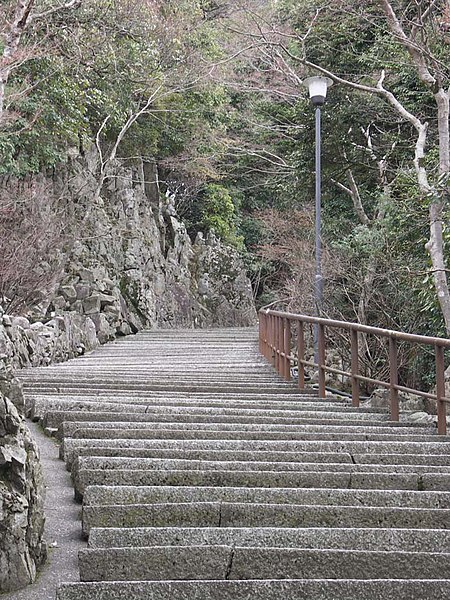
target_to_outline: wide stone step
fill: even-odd
[[[146,527],[120,528],[91,528],[88,542],[89,548],[111,548],[149,546],[232,545],[238,546],[295,548],[338,549],[375,551],[432,552],[450,553],[450,530],[425,529],[371,528],[321,528],[317,527],[303,528],[294,528],[252,527],[248,528],[232,527],[202,527],[198,528],[182,527]]]
[[[292,435],[315,434],[323,440],[323,435],[338,435],[341,439],[345,436],[350,435],[355,439],[359,434],[366,438],[373,435],[391,435],[398,438],[409,440],[424,436],[425,442],[436,438],[434,429],[410,427],[396,428],[395,432],[390,432],[389,426],[384,425],[356,424],[349,426],[336,423],[332,425],[312,424],[292,424],[268,422],[264,423],[244,422],[231,423],[216,421],[212,417],[211,421],[201,422],[193,420],[184,421],[162,420],[131,421],[131,422],[121,420],[113,421],[64,421],[60,426],[57,434],[58,440],[67,437],[77,437],[79,431],[84,438],[84,432],[91,430],[104,434],[128,431],[132,432],[141,431],[146,435],[150,432],[154,433],[158,431],[180,431],[184,432],[193,431],[198,432],[197,438],[212,432],[237,435],[252,433],[260,433],[264,436],[272,433],[289,435],[292,440]]]
[[[75,479],[80,470],[101,470],[159,471],[196,470],[208,471],[212,470],[235,471],[245,472],[250,471],[259,471],[276,472],[280,471],[291,472],[315,471],[320,472],[326,471],[335,473],[342,472],[358,473],[363,472],[392,474],[413,473],[420,474],[424,473],[450,475],[450,467],[446,466],[412,465],[364,465],[338,462],[334,463],[285,462],[245,461],[211,461],[184,459],[160,458],[96,457],[80,457],[73,463],[72,472]]]
[[[212,410],[207,413],[186,412],[182,410],[178,412],[154,411],[149,410],[145,412],[117,413],[105,412],[88,412],[69,414],[65,412],[47,412],[43,420],[43,427],[56,430],[63,422],[94,423],[106,423],[110,422],[133,423],[234,423],[244,425],[310,425],[350,427],[366,427],[372,432],[374,427],[387,427],[394,428],[401,433],[435,433],[434,427],[427,429],[423,426],[411,428],[405,423],[400,424],[395,421],[384,421],[372,418],[361,418],[357,416],[347,415],[340,413],[323,413],[323,416],[313,413],[306,412],[300,417],[249,416],[244,414],[240,416],[216,414]]]
[[[315,578],[344,579],[356,578],[363,579],[450,579],[450,554],[417,552],[374,552],[364,551],[319,549],[216,546],[203,546],[175,547],[154,547],[97,549],[80,550],[79,555],[80,581],[128,581],[137,580],[146,581],[167,580],[225,580]]]
[[[381,420],[375,415],[364,415],[362,419],[357,415],[349,415],[333,412],[327,413],[305,412],[301,417],[297,412],[295,417],[287,416],[266,416],[263,411],[257,411],[261,414],[249,414],[245,411],[229,414],[217,413],[212,409],[208,411],[169,411],[156,409],[137,412],[113,412],[105,410],[104,412],[84,411],[47,411],[42,421],[45,428],[58,428],[63,422],[94,423],[110,422],[145,423],[175,423],[179,422],[192,423],[229,423],[258,425],[323,425],[347,427],[355,426],[364,427],[391,427],[401,430],[400,433],[423,433],[427,426],[423,425],[412,427],[404,422],[400,423],[395,421]],[[435,431],[428,426],[430,432]]]
[[[110,439],[106,441],[102,439],[65,438],[60,447],[60,457],[71,463],[75,452],[78,448],[97,448],[107,446],[111,448],[131,448],[188,450],[217,451],[243,451],[252,452],[256,451],[337,453],[356,454],[365,454],[375,456],[382,454],[390,455],[395,454],[429,454],[432,459],[448,454],[449,444],[440,442],[412,442],[396,441],[392,442],[378,441],[343,441],[333,440],[329,441],[307,440],[288,441],[266,440],[195,440],[179,439],[175,440],[153,439]]]
[[[435,441],[447,444],[447,437],[428,434],[407,434],[400,436],[396,432],[390,433],[355,432],[350,430],[346,432],[318,431],[309,431],[302,428],[290,430],[283,430],[280,425],[279,430],[272,430],[261,425],[249,430],[243,429],[217,429],[201,427],[195,428],[182,428],[180,423],[170,428],[170,424],[163,428],[151,427],[101,427],[95,423],[91,428],[85,425],[75,428],[71,435],[63,436],[72,439],[100,439],[159,440],[204,440],[225,441],[229,440],[244,441],[317,441],[387,441],[395,442],[400,441],[425,443]]]
[[[310,463],[342,463],[353,464],[358,461],[348,453],[302,452],[279,452],[263,451],[197,450],[166,448],[138,448],[108,447],[104,446],[96,447],[86,446],[75,450],[71,455],[71,460],[66,461],[67,470],[71,470],[73,464],[79,456],[130,458],[162,458],[191,460],[236,461],[298,462],[302,461]],[[104,444],[110,444],[105,439]]]
[[[272,600],[280,598],[284,600],[431,600],[447,600],[450,596],[450,580],[443,579],[434,581],[427,578],[423,580],[329,580],[325,579],[315,580],[275,580],[271,579],[262,581],[210,581],[124,582],[79,583],[65,584],[57,590],[57,600],[206,600]]]
[[[92,527],[283,527],[291,528],[330,527],[384,528],[391,527],[411,529],[438,529],[447,527],[450,517],[450,509],[425,509],[384,507],[330,506],[295,504],[267,504],[228,502],[182,502],[172,503],[109,505],[88,505],[83,507],[83,533],[86,537]]]
[[[216,461],[294,462],[345,463],[368,465],[404,465],[441,466],[450,467],[450,455],[441,456],[421,454],[352,454],[344,452],[339,453],[325,452],[285,452],[267,451],[197,450],[191,450],[151,448],[136,448],[110,447],[104,446],[93,448],[89,447],[79,448],[75,454],[75,458],[79,456],[131,458],[163,458],[193,460]],[[72,464],[68,464],[68,470],[71,469]]]
[[[331,403],[325,400],[312,403],[303,399],[298,402],[284,401],[277,403],[261,399],[245,400],[241,394],[234,400],[215,400],[208,396],[200,398],[196,397],[167,399],[165,395],[157,400],[152,393],[152,397],[145,395],[133,398],[126,396],[105,397],[101,396],[92,397],[89,401],[85,395],[67,397],[57,396],[41,396],[27,397],[27,415],[34,420],[38,420],[51,411],[60,411],[65,412],[72,411],[146,413],[144,412],[199,414],[234,415],[241,412],[242,415],[250,415],[256,411],[262,416],[302,418],[322,418],[325,414],[326,418],[369,420],[374,419],[389,420],[387,411],[364,408],[360,412],[337,401]]]
[[[285,504],[329,505],[342,506],[384,506],[408,508],[437,508],[450,509],[450,491],[433,492],[394,490],[330,489],[318,488],[314,489],[276,488],[215,487],[159,486],[89,486],[84,494],[83,505],[134,504],[171,503],[217,501],[223,502]]]
[[[237,385],[230,384],[212,385],[208,382],[203,385],[173,383],[149,383],[144,380],[141,383],[133,381],[124,385],[123,380],[113,381],[108,378],[103,381],[97,379],[89,385],[87,383],[83,388],[83,380],[77,381],[58,381],[56,388],[60,393],[68,394],[78,391],[79,395],[85,392],[92,393],[95,391],[107,392],[108,391],[119,391],[127,392],[135,390],[140,390],[146,393],[156,391],[167,392],[184,392],[195,393],[200,392],[212,394],[218,393],[223,394],[229,392],[237,394],[245,392],[246,393],[258,394],[260,387],[250,383],[246,385],[244,383]],[[300,391],[293,386],[289,389],[285,384],[281,383],[277,386],[271,385],[272,386],[264,385],[264,392],[276,395],[280,394],[285,395],[288,390],[292,396],[301,395]],[[40,391],[41,393],[47,389],[55,389],[55,382],[50,379],[47,383],[43,381],[30,382],[23,387],[31,387],[35,392]]]
[[[192,470],[187,469],[166,471],[138,470],[124,470],[80,469],[74,478],[75,498],[81,499],[88,485],[103,485],[114,486],[121,485],[134,486],[138,485],[151,486],[161,485],[214,487],[219,486],[232,487],[317,488],[411,490],[426,491],[441,491],[450,489],[450,474],[418,473],[401,473],[353,472],[349,470],[341,472],[316,471],[313,464],[310,469],[299,472],[250,471]]]

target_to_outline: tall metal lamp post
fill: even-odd
[[[323,301],[323,283],[321,261],[321,107],[325,104],[327,93],[327,89],[334,83],[330,78],[318,76],[308,78],[303,81],[303,85],[308,88],[311,101],[316,110],[315,113],[315,260],[316,264],[315,283],[315,294],[316,316],[321,316]],[[315,361],[318,365],[318,327],[316,326],[314,330],[314,339]]]

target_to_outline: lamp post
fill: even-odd
[[[308,78],[303,81],[303,85],[308,88],[311,101],[315,109],[315,261],[316,265],[314,293],[315,297],[316,317],[321,315],[323,300],[323,283],[321,263],[321,108],[325,102],[327,94],[327,89],[334,83],[331,79],[326,77],[317,76]],[[314,329],[314,345],[315,361],[318,365],[318,326],[316,325]]]

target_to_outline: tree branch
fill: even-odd
[[[52,15],[61,11],[79,8],[82,4],[82,0],[71,0],[57,7],[48,10],[41,13],[36,14],[32,16],[32,20],[36,20],[40,19],[47,18]]]
[[[379,1],[384,12],[389,26],[392,32],[400,42],[408,51],[417,69],[418,74],[422,82],[433,88],[436,84],[436,78],[431,74],[424,57],[423,49],[419,46],[407,36],[399,21],[390,1],[388,0],[379,0]]]

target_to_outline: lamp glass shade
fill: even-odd
[[[333,82],[330,78],[317,76],[315,77],[311,77],[304,80],[303,83],[308,89],[310,98],[314,105],[323,105],[325,101],[327,93],[327,88],[331,86]]]

